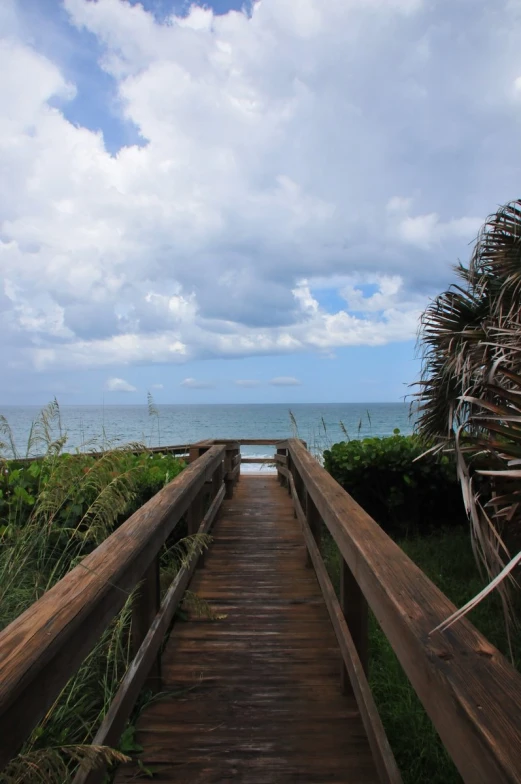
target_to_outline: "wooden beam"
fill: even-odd
[[[451,615],[455,608],[449,600],[296,440],[290,440],[290,456],[306,487],[356,581],[374,613],[462,777],[469,784],[512,784],[521,782],[521,676],[497,650],[464,618],[444,632],[431,633],[437,625]]]
[[[159,549],[223,459],[224,447],[214,446],[198,460],[186,469],[134,514],[94,551],[42,597],[0,633],[0,770],[15,753],[52,704],[68,680],[76,671],[114,615],[119,611],[158,553]]]
[[[91,745],[117,747],[118,743],[134,704],[146,680],[149,669],[158,655],[162,642],[196,567],[200,555],[195,553],[187,566],[180,569],[162,601],[161,606],[150,627],[135,657],[128,668],[108,711]],[[224,485],[222,484],[199,528],[199,533],[205,533],[210,529],[224,497],[225,491]],[[105,768],[98,768],[90,771],[79,771],[74,780],[74,784],[96,784],[104,780]]]
[[[325,566],[316,540],[308,521],[308,515],[303,511],[292,476],[290,482],[292,497],[312,564],[315,570],[342,655],[343,662],[349,677],[368,739],[381,784],[402,784],[402,779],[399,771],[367,680],[366,673],[359,658],[358,653]]]

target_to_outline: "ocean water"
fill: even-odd
[[[351,438],[390,435],[396,427],[404,434],[412,432],[414,423],[409,415],[409,405],[402,403],[347,404],[304,404],[156,405],[158,416],[150,416],[147,405],[95,406],[64,406],[60,407],[61,425],[67,436],[66,450],[83,449],[87,451],[98,448],[105,444],[119,445],[130,442],[140,442],[150,446],[183,444],[209,438],[267,438],[282,439],[295,435],[295,426],[292,422],[291,410],[298,430],[297,435],[307,441],[309,447],[317,453],[333,443],[346,439],[342,423]],[[0,411],[9,422],[19,454],[24,456],[31,425],[39,412],[38,407],[22,406],[3,406]],[[241,448],[244,456],[268,457],[274,453],[270,448],[249,446]],[[254,466],[244,465],[241,470],[259,470]]]

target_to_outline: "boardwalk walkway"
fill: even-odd
[[[144,711],[138,725],[137,741],[143,746],[142,763],[155,771],[155,784],[241,782],[245,784],[314,784],[329,783],[372,784],[378,780],[363,725],[353,695],[339,693],[340,653],[313,568],[307,568],[304,541],[289,498],[274,476],[242,476],[233,499],[224,502],[213,531],[214,540],[203,567],[197,572],[190,588],[210,603],[215,612],[227,616],[219,621],[194,620],[176,623],[162,657],[163,688],[178,695],[152,704]],[[139,771],[135,764],[121,767],[115,780],[119,784],[135,781]]]

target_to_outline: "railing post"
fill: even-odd
[[[287,465],[286,467],[289,473],[292,474],[292,460],[291,456],[290,451],[288,448],[287,457]],[[287,484],[287,490],[289,495],[291,496],[291,484],[288,477]]]
[[[187,513],[187,532],[188,536],[192,536],[198,532],[204,514],[203,507],[203,491],[202,487],[192,502]]]
[[[234,473],[236,465],[235,457],[240,456],[240,447],[232,443],[227,445],[225,455],[225,462],[224,466],[226,491],[225,498],[230,500],[233,496],[234,487],[238,480],[240,470],[236,473]]]
[[[241,463],[241,450],[239,445],[236,450],[237,463],[239,467],[239,469],[237,473],[236,480],[237,484],[240,480],[241,476],[241,467],[240,469]]]
[[[204,515],[215,498],[221,487],[223,482],[223,462],[221,462],[213,473],[211,480],[205,483],[204,490],[203,508],[202,512]],[[202,550],[197,565],[198,568],[204,568],[205,564],[206,550]]]
[[[212,477],[212,499],[214,499],[219,491],[221,487],[223,481],[224,471],[224,462],[220,462]]]
[[[199,442],[190,445],[189,450],[189,456],[188,461],[190,464],[193,462],[206,452],[207,452],[211,445],[201,445],[206,442]]]
[[[276,463],[277,469],[277,477],[279,484],[283,486],[284,482],[284,478],[282,474],[278,469],[279,467],[278,463]],[[277,455],[281,455],[286,456],[287,454],[287,449],[283,448],[277,448],[276,453]]]
[[[307,522],[310,528],[311,532],[319,550],[321,547],[322,521],[321,517],[309,492],[307,490],[305,494],[306,504],[305,509]],[[307,551],[306,567],[313,567],[312,559]]]
[[[368,607],[367,602],[355,578],[342,556],[341,558],[340,583],[340,603],[347,625],[356,648],[366,676],[368,672]],[[342,662],[341,677],[341,687],[344,692],[349,688],[347,672]]]
[[[135,656],[147,634],[160,607],[160,579],[159,556],[156,556],[146,571],[143,580],[139,586],[132,607],[131,631],[133,652]],[[146,685],[152,691],[160,691],[161,669],[161,660],[158,654],[148,674]]]

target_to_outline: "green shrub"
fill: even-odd
[[[324,464],[326,469],[359,504],[389,533],[398,535],[426,532],[440,526],[463,524],[466,520],[454,461],[446,455],[441,456],[429,454],[414,462],[427,448],[417,435],[403,436],[396,429],[393,436],[384,438],[375,437],[338,443],[324,452]]]
[[[57,456],[47,456],[38,461],[28,463],[21,460],[0,461],[0,535],[5,532],[7,525],[23,526],[34,514],[34,507],[40,503],[43,495],[53,496],[53,509],[46,516],[53,524],[70,529],[76,528],[98,496],[101,489],[110,486],[117,487],[126,477],[130,480],[125,488],[125,500],[115,522],[114,528],[158,492],[165,485],[178,475],[185,465],[183,461],[168,454],[142,452],[138,454],[121,450],[112,450],[97,458],[87,454],[64,454]]]

